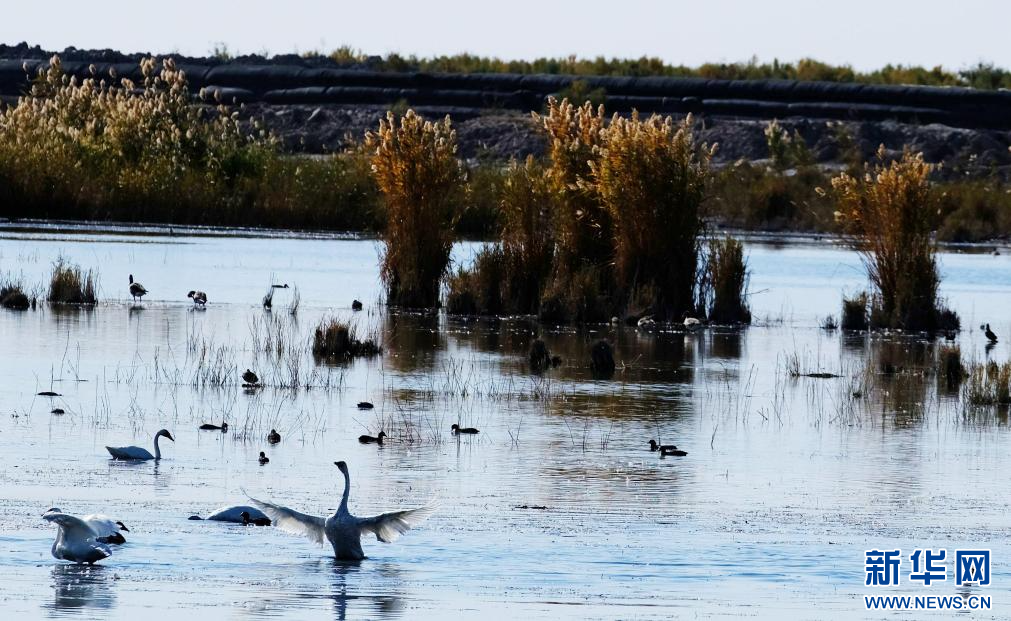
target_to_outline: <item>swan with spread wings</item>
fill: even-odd
[[[304,536],[321,545],[327,541],[331,543],[336,559],[358,561],[366,558],[361,545],[361,537],[373,533],[380,542],[393,543],[403,534],[429,517],[437,509],[433,504],[416,509],[396,511],[365,518],[352,515],[348,508],[350,488],[350,478],[347,464],[343,461],[334,462],[344,477],[344,489],[340,506],[334,514],[326,518],[304,514],[286,507],[250,498],[253,503],[272,519],[275,526],[289,533]]]

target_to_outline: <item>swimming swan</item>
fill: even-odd
[[[168,430],[162,429],[155,434],[154,440],[155,454],[153,455],[145,449],[137,446],[121,447],[106,447],[108,451],[114,459],[125,460],[149,460],[153,459],[158,460],[162,459],[159,444],[159,438],[163,436],[174,442],[174,438]]]
[[[89,525],[96,534],[96,540],[101,543],[121,545],[127,542],[121,532],[130,532],[128,527],[121,521],[114,521],[108,516],[101,514],[90,514],[80,519]],[[61,509],[55,507],[48,509],[46,513],[63,513]]]
[[[206,518],[202,518],[196,515],[191,516],[188,520],[203,520],[227,522],[240,524],[244,522],[242,515],[244,512],[252,520],[268,519],[263,512],[256,508],[251,506],[239,505],[241,506],[228,506],[220,508],[212,513]]]
[[[94,529],[86,522],[78,517],[60,512],[51,510],[42,515],[44,520],[58,524],[57,536],[50,551],[55,558],[80,563],[87,563],[91,564],[111,556],[112,552],[108,545],[98,541],[98,536]]]
[[[347,508],[350,489],[350,480],[347,464],[343,461],[334,462],[344,476],[344,490],[340,506],[334,514],[326,518],[304,514],[282,506],[250,498],[252,502],[263,510],[273,521],[275,526],[292,534],[302,535],[322,545],[327,539],[331,543],[337,560],[362,560],[366,558],[361,546],[361,537],[369,533],[373,533],[380,542],[392,543],[411,528],[419,524],[435,512],[436,507],[431,505],[416,509],[390,512],[367,518],[354,517]]]

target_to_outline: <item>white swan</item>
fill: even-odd
[[[92,564],[110,556],[112,552],[109,546],[99,541],[96,531],[86,522],[78,517],[57,511],[51,510],[42,515],[44,520],[58,524],[57,536],[51,550],[54,558],[80,563],[87,563]]]
[[[275,526],[292,534],[301,535],[322,545],[328,539],[332,546],[337,560],[361,560],[366,558],[361,546],[361,536],[372,532],[380,542],[392,543],[411,528],[419,524],[435,512],[436,507],[431,505],[416,509],[391,512],[368,518],[362,518],[351,515],[348,509],[348,501],[350,489],[350,480],[347,464],[343,461],[334,462],[344,476],[344,490],[340,506],[334,514],[326,518],[304,514],[282,506],[250,498],[273,521]]]
[[[113,459],[126,460],[149,460],[153,459],[158,460],[162,459],[159,444],[159,438],[163,436],[174,442],[174,438],[170,432],[165,429],[161,429],[154,435],[154,442],[155,454],[153,455],[145,449],[137,446],[119,447],[112,447],[106,446],[108,452],[112,455]]]
[[[95,531],[97,541],[102,543],[120,545],[126,543],[126,539],[121,532],[129,532],[129,530],[122,521],[114,521],[108,516],[101,514],[90,514],[80,519]],[[55,507],[48,509],[46,513],[62,513],[61,509]]]
[[[238,506],[228,506],[220,508],[212,513],[206,518],[201,518],[195,515],[188,518],[191,520],[206,520],[236,523],[243,523],[242,513],[247,513],[252,520],[261,519],[267,519],[266,515],[256,507],[240,505]]]

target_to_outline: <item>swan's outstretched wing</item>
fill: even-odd
[[[386,513],[372,517],[359,519],[359,527],[362,534],[373,533],[380,542],[392,543],[413,527],[418,525],[433,514],[437,508],[435,504],[415,509],[405,510]]]
[[[94,529],[87,523],[80,518],[72,515],[56,512],[48,512],[42,516],[45,520],[59,524],[65,531],[66,538],[74,540],[85,540],[92,539],[98,536]]]
[[[292,534],[304,536],[317,543],[322,544],[326,541],[325,528],[325,518],[307,515],[279,505],[258,500],[251,497],[249,499],[267,515],[273,522],[274,526]]]

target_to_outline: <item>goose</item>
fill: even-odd
[[[366,435],[362,435],[358,437],[359,442],[364,444],[375,443],[382,445],[383,444],[383,440],[386,436],[385,431],[380,431],[377,437]]]
[[[987,339],[992,343],[998,342],[998,338],[995,333],[991,329],[989,323],[985,324],[984,332]]]
[[[277,429],[272,429],[270,433],[269,433],[267,437],[267,441],[271,444],[276,444],[280,442],[281,438],[280,434],[275,430]]]
[[[161,455],[159,443],[159,438],[163,436],[174,442],[174,438],[170,432],[165,429],[161,429],[154,435],[154,442],[155,454],[153,455],[145,449],[137,446],[119,447],[112,447],[106,446],[108,452],[112,455],[113,459],[124,460],[149,460],[153,459],[157,460],[161,460]]]
[[[127,542],[121,532],[130,532],[122,521],[114,521],[107,516],[100,514],[90,514],[80,519],[95,531],[97,541],[101,543],[121,545]],[[47,510],[46,513],[63,513],[60,508],[53,507]]]
[[[190,516],[188,520],[199,520],[216,521],[243,524],[243,513],[254,520],[267,519],[267,516],[261,511],[255,507],[244,505],[222,507],[212,513],[206,518],[202,518],[197,515]]]
[[[475,434],[479,433],[479,429],[467,427],[462,428],[457,424],[452,424],[451,429],[452,433],[457,434]]]
[[[111,548],[106,544],[98,541],[98,534],[88,523],[78,517],[58,511],[50,510],[43,514],[42,518],[58,525],[58,532],[51,549],[52,554],[55,558],[74,562],[91,564],[109,557],[112,553]]]
[[[659,450],[661,451],[672,450],[676,449],[676,446],[672,445],[662,445],[658,444],[655,440],[649,439],[650,451],[655,452]]]
[[[187,295],[187,297],[192,299],[195,307],[204,307],[207,302],[207,293],[200,291],[191,291]]]
[[[328,541],[332,544],[335,559],[358,561],[366,558],[361,545],[361,537],[367,534],[374,534],[379,542],[392,543],[411,528],[418,525],[435,512],[436,506],[429,505],[416,509],[396,511],[365,518],[356,517],[349,512],[348,501],[350,490],[350,479],[347,464],[343,461],[334,462],[344,477],[344,490],[340,505],[334,514],[326,518],[304,514],[279,505],[251,498],[249,499],[273,520],[275,526],[292,534],[302,535],[321,545]]]
[[[243,525],[266,526],[270,526],[272,522],[269,517],[261,517],[251,518],[249,512],[243,511],[241,515]]]
[[[680,457],[687,456],[687,452],[680,450],[675,446],[669,446],[667,447],[662,447],[660,450],[660,457],[672,456],[676,456]]]
[[[222,422],[222,424],[218,425],[207,423],[200,425],[199,428],[201,430],[219,430],[223,433],[228,431],[228,422]]]
[[[247,368],[247,370],[241,375],[242,379],[246,384],[251,386],[255,386],[259,384],[259,378],[254,372]]]
[[[260,465],[266,465],[270,461],[268,457],[266,456],[264,451],[259,452],[259,456],[258,460]]]
[[[140,301],[141,298],[148,293],[145,287],[138,282],[135,282],[131,273],[129,276],[129,291],[134,301]]]
[[[370,402],[364,401],[357,403],[357,408],[363,410],[373,409],[374,405]]]
[[[354,299],[351,306],[352,311],[356,311],[354,312],[361,311],[363,308],[363,304],[360,300]]]

